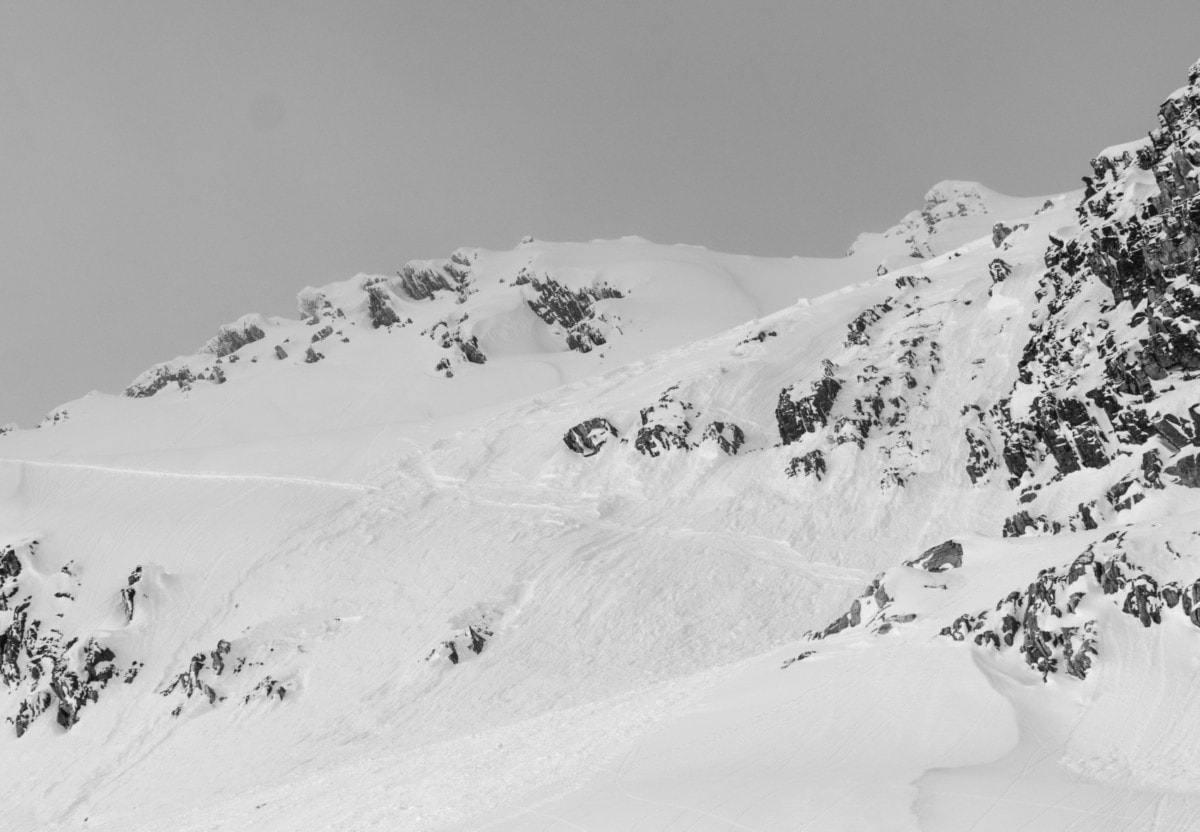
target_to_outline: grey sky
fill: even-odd
[[[977,179],[1002,192],[1039,195],[1074,188],[1096,149],[1145,134],[1160,99],[1184,83],[1187,66],[1200,55],[1200,3],[1104,2],[648,2],[380,2],[33,3],[0,0],[0,420],[31,426],[51,407],[95,388],[116,392],[148,365],[197,349],[222,323],[249,311],[293,315],[297,290],[364,271],[392,272],[410,258],[445,256],[459,244],[508,249],[525,233],[553,241],[636,235],[752,254],[840,254],[860,230],[881,230],[915,207],[930,184],[945,178]]]

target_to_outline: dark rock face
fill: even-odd
[[[995,248],[999,248],[1012,233],[1019,230],[1028,229],[1029,225],[1025,223],[1016,224],[1012,227],[1008,227],[1004,223],[998,222],[993,225],[993,233],[992,240]]]
[[[310,364],[316,363],[325,358],[324,354],[316,351],[312,346],[306,348],[305,359],[305,363]]]
[[[412,261],[397,273],[398,289],[413,300],[431,299],[438,291],[453,291],[457,296],[457,302],[461,303],[478,290],[474,286],[473,265],[478,253],[464,249],[457,249],[448,260]]]
[[[1063,530],[1063,525],[1056,521],[1051,521],[1044,516],[1034,517],[1028,510],[1022,510],[1006,518],[1002,531],[1002,536],[1006,538],[1022,536],[1030,532],[1056,534]]]
[[[540,279],[524,271],[515,280],[515,285],[527,285],[537,294],[526,301],[530,309],[545,323],[562,329],[568,349],[583,353],[591,352],[592,348],[606,344],[606,337],[597,324],[606,321],[605,317],[596,313],[594,306],[598,300],[623,298],[624,294],[616,288],[600,283],[573,291],[546,275]]]
[[[153,368],[130,385],[124,392],[125,396],[135,398],[144,398],[152,396],[174,382],[182,390],[188,390],[197,379],[190,369],[169,364],[164,364]]]
[[[275,356],[278,360],[283,360],[287,358],[288,354],[284,348],[280,345],[276,345],[274,348],[274,352]]]
[[[1059,671],[1083,680],[1098,654],[1099,635],[1097,620],[1078,616],[1081,601],[1092,594],[1107,598],[1124,613],[1135,618],[1146,628],[1161,625],[1166,610],[1177,608],[1195,626],[1200,627],[1200,609],[1196,608],[1200,593],[1200,580],[1182,589],[1176,583],[1160,585],[1156,579],[1128,561],[1121,549],[1121,537],[1115,534],[1083,551],[1066,569],[1047,568],[1023,591],[1012,591],[991,610],[962,615],[940,633],[960,642],[970,638],[975,644],[1001,650],[1017,647],[1030,667],[1045,679]]]
[[[86,703],[98,701],[99,693],[117,673],[114,661],[116,657],[112,650],[99,644],[94,640],[89,640],[83,650],[83,657],[77,669],[70,668],[61,658],[52,674],[50,686],[59,703],[56,717],[60,726],[67,730],[79,721],[79,712]]]
[[[78,722],[81,711],[87,704],[96,702],[104,688],[120,673],[113,650],[95,638],[84,636],[69,637],[62,632],[60,621],[73,603],[78,583],[68,564],[56,575],[44,576],[31,568],[40,548],[35,540],[21,544],[5,546],[0,553],[0,681],[14,694],[16,713],[7,717],[19,738],[40,715],[53,710],[58,724],[68,730]],[[44,620],[37,616],[36,609],[54,611]]]
[[[449,275],[444,270],[410,263],[397,273],[402,290],[413,300],[431,299],[436,292],[442,290],[451,290],[452,286]]]
[[[842,387],[842,382],[829,375],[812,384],[810,395],[794,398],[795,385],[785,388],[781,391],[776,409],[776,418],[783,445],[791,444],[806,434],[816,432],[818,428],[826,426],[838,394]]]
[[[1056,464],[1056,479],[1083,468],[1103,468],[1110,462],[1106,450],[1106,437],[1096,420],[1091,416],[1086,405],[1074,398],[1058,398],[1050,392],[1034,398],[1027,420],[1012,423],[1006,436],[1004,459],[1014,480],[1019,482],[1024,473],[1035,463],[1050,457]]]
[[[427,662],[440,655],[453,665],[457,665],[469,654],[480,655],[495,635],[490,615],[484,613],[479,620],[464,627],[432,651],[426,658]]]
[[[825,638],[829,636],[834,635],[852,627],[857,627],[862,621],[862,603],[856,598],[852,603],[849,610],[825,628],[819,635],[820,638]]]
[[[909,561],[906,565],[932,572],[940,572],[961,567],[963,560],[963,547],[956,541],[950,540],[944,542],[925,551],[916,559]]]
[[[243,704],[247,704],[256,699],[268,699],[275,698],[279,703],[283,701],[289,689],[285,684],[269,676],[258,683],[252,691],[244,696],[242,700]]]
[[[199,694],[204,696],[210,704],[214,704],[218,698],[217,693],[204,677],[209,655],[202,652],[194,655],[189,663],[188,669],[176,676],[169,685],[159,692],[163,697],[168,696],[178,690],[187,698]],[[214,663],[214,672],[219,676],[221,671],[217,670]],[[220,646],[219,644],[217,651],[213,651],[213,657],[217,656]],[[224,668],[223,656],[220,670]],[[220,642],[227,645],[227,642]]]
[[[768,338],[777,337],[777,331],[773,330],[760,330],[759,332],[740,341],[738,345],[744,345],[753,342],[765,342]]]
[[[1083,201],[1076,208],[1081,230],[1071,239],[1052,238],[1044,259],[1047,269],[1035,293],[1043,311],[1023,352],[1013,393],[989,412],[1003,443],[1003,459],[1014,489],[1060,479],[1080,470],[1103,468],[1120,455],[1145,452],[1143,443],[1156,438],[1171,455],[1196,441],[1196,406],[1185,412],[1164,410],[1159,395],[1200,378],[1200,184],[1200,85],[1192,78],[1189,85],[1171,97],[1159,110],[1159,126],[1136,152],[1094,159]],[[1143,498],[1145,489],[1159,488],[1158,470],[1145,469],[1139,478],[1107,483],[1093,498],[1124,509]],[[1197,482],[1190,461],[1165,459],[1167,479],[1182,484]],[[1151,175],[1157,188],[1132,189],[1131,178],[1145,179]],[[1009,404],[1017,400],[1032,403],[1016,413]]]
[[[585,457],[589,457],[598,453],[603,445],[611,438],[615,438],[618,434],[616,428],[606,419],[602,417],[596,417],[580,423],[571,428],[563,437],[564,442],[570,450]]]
[[[930,282],[930,277],[922,275],[918,276],[914,275],[901,275],[895,278],[894,283],[897,289],[915,288],[917,285]]]
[[[459,342],[463,355],[469,363],[482,364],[486,362],[486,357],[478,345],[478,338],[473,336],[468,340],[462,340]]]
[[[804,660],[816,654],[816,651],[810,650],[806,650],[794,657],[786,660],[782,664],[781,669],[785,669],[796,663]]]
[[[696,446],[691,437],[695,408],[690,402],[679,400],[675,396],[678,386],[674,386],[663,393],[658,402],[640,411],[640,426],[634,441],[635,447],[642,454],[654,457],[673,449],[688,450]]]
[[[1194,453],[1178,457],[1171,465],[1162,471],[1179,484],[1191,488],[1200,488],[1200,453]]]
[[[818,449],[792,459],[786,471],[787,476],[795,477],[801,474],[815,477],[819,482],[826,475],[827,465],[823,452]]]
[[[264,667],[264,662],[250,657],[245,653],[246,645],[239,642],[239,646],[221,638],[212,650],[195,653],[183,671],[174,676],[168,684],[158,691],[161,696],[182,699],[170,713],[176,717],[181,714],[188,700],[199,698],[210,706],[217,706],[238,695],[238,688],[245,690],[249,685],[245,678],[254,676],[250,671]],[[271,675],[263,675],[250,691],[240,697],[241,704],[247,704],[257,699],[275,699],[282,701],[290,688],[288,683],[279,681]]]
[[[703,439],[714,441],[723,452],[729,455],[736,455],[745,442],[745,436],[743,430],[737,425],[731,422],[713,421],[705,428]]]
[[[436,342],[444,349],[450,350],[456,349],[461,359],[474,364],[483,364],[487,362],[487,357],[479,346],[477,337],[464,334],[463,328],[468,319],[468,315],[463,315],[452,327],[450,322],[440,321],[423,333]],[[445,360],[445,366],[440,362],[436,369],[446,372],[447,377],[453,377],[450,371],[451,361]]]
[[[963,408],[962,415],[973,413],[978,420],[977,424],[965,428],[965,435],[968,447],[968,460],[966,471],[973,485],[985,480],[991,472],[998,467],[995,457],[995,451],[984,421],[984,415],[978,405],[970,405]]]
[[[10,611],[12,599],[18,594],[20,586],[17,580],[23,571],[21,559],[17,554],[17,546],[7,545],[0,554],[0,612]],[[37,542],[33,540],[27,547],[30,558],[36,552]]]
[[[209,352],[219,358],[229,355],[249,344],[264,338],[266,333],[256,324],[248,322],[243,324],[230,324],[220,327],[216,336],[205,346],[204,351]]]
[[[136,587],[141,580],[142,576],[142,567],[138,566],[133,570],[128,579],[126,587],[122,588],[120,592],[126,623],[131,623],[135,613],[137,592]]]
[[[855,627],[864,626],[871,632],[881,636],[891,632],[896,624],[908,623],[916,619],[916,615],[912,613],[897,614],[890,611],[894,601],[883,582],[883,575],[878,575],[858,598],[853,601],[849,610],[821,631],[806,633],[806,638],[813,640],[821,640]]]
[[[381,285],[372,285],[366,287],[368,298],[368,314],[373,328],[377,329],[399,324],[401,320],[391,303],[390,296],[385,287]]]
[[[783,445],[805,441],[807,451],[849,444],[867,452],[879,462],[879,488],[886,491],[905,487],[923,471],[919,459],[931,452],[925,439],[916,438],[908,423],[912,414],[927,405],[929,393],[942,364],[942,348],[936,337],[946,323],[940,312],[929,313],[912,302],[920,299],[910,292],[878,303],[851,322],[840,366],[826,358],[821,379],[807,385],[802,381],[782,389],[774,412]],[[786,470],[793,477],[802,472],[822,476],[815,458],[796,457]]]
[[[845,342],[845,346],[866,345],[870,343],[870,329],[882,319],[884,315],[892,310],[892,298],[888,299],[865,310],[856,317],[848,326],[848,333]]]
[[[1004,260],[999,258],[995,258],[989,264],[988,269],[993,285],[1004,282],[1012,273],[1012,266]]]

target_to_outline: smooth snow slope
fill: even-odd
[[[471,278],[422,300],[368,278],[319,289],[347,338],[310,339],[326,322],[257,321],[264,335],[221,363],[227,381],[172,383],[145,399],[90,395],[39,430],[0,436],[0,541],[41,540],[21,577],[39,615],[69,635],[110,645],[121,672],[140,661],[136,677],[107,685],[67,731],[47,711],[20,737],[0,731],[0,778],[5,829],[719,830],[1180,828],[1195,812],[1196,733],[1188,721],[1196,663],[1166,666],[1146,656],[1193,654],[1197,630],[1178,620],[1152,632],[1095,601],[1106,630],[1105,659],[1087,680],[1042,679],[1011,653],[989,654],[937,635],[959,613],[985,607],[1133,519],[1143,522],[1142,564],[1190,580],[1196,508],[1175,488],[1092,531],[1008,542],[997,537],[1016,500],[999,476],[971,486],[962,434],[975,417],[962,407],[1012,385],[1034,315],[1047,240],[1075,228],[1074,198],[1012,200],[968,183],[945,183],[895,230],[862,239],[844,261],[761,261],[636,241],[525,245],[512,252],[462,254]],[[605,342],[583,353],[567,349],[565,331],[532,315],[530,284],[513,284],[524,268],[574,291],[611,285],[625,296],[595,301]],[[844,384],[826,431],[781,446],[777,418],[781,389],[812,384],[833,371]],[[882,638],[866,625],[808,642],[884,569],[894,602],[888,615],[919,614]],[[587,459],[567,450],[562,434],[591,417],[605,417],[620,434]],[[962,570],[938,574],[899,564],[952,536],[965,545]],[[851,416],[881,388],[882,424],[856,441]],[[401,323],[373,327],[368,288],[383,285]],[[642,454],[632,440],[651,423],[686,446]],[[202,653],[213,696],[172,685]],[[822,478],[786,475],[793,458],[818,449],[828,463]],[[707,431],[715,423],[739,425],[745,444],[732,456]],[[887,303],[864,343],[846,342],[850,322]],[[216,357],[206,352],[171,362],[169,372],[211,373]],[[139,566],[134,615],[126,622],[119,593]],[[1015,268],[998,284],[988,269],[999,252]],[[996,248],[993,223],[1027,223]],[[487,361],[476,365],[461,345],[475,338]],[[9,687],[4,715],[13,717],[22,693]],[[471,630],[488,633],[483,652],[470,652]],[[297,344],[325,353],[308,364]],[[452,379],[434,367],[449,355]]]

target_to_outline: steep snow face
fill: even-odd
[[[630,240],[584,244],[525,243],[510,253],[474,251],[300,293],[301,321],[244,318],[222,329],[200,352],[150,370],[122,397],[91,396],[60,409],[43,429],[0,436],[0,708],[13,729],[0,735],[6,825],[15,829],[751,829],[1188,828],[1200,806],[1195,650],[1200,636],[1200,572],[1194,300],[1200,68],[1164,106],[1150,140],[1105,150],[1084,193],[1019,201],[968,183],[941,183],[895,230],[862,238],[844,261],[756,260]]]

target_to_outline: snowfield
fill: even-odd
[[[1179,113],[1168,139],[1110,147],[1108,169],[1087,192],[1017,200],[968,182],[943,182],[893,230],[861,237],[844,259],[757,259],[630,239],[566,245],[528,240],[507,253],[462,248],[446,261],[413,261],[394,277],[365,276],[300,293],[300,320],[243,317],[198,351],[150,369],[122,395],[92,394],[57,409],[39,428],[0,435],[0,813],[6,830],[804,830],[1187,830],[1200,812],[1200,502],[1190,475],[1200,388],[1184,357],[1136,390],[1103,386],[1145,358],[1117,337],[1151,339],[1146,309],[1197,283],[1194,269],[1151,298],[1115,298],[1101,258],[1073,254],[1093,244],[1120,261],[1131,224],[1165,193],[1159,169],[1200,150],[1193,121]],[[1161,331],[1193,334],[1183,303]]]

